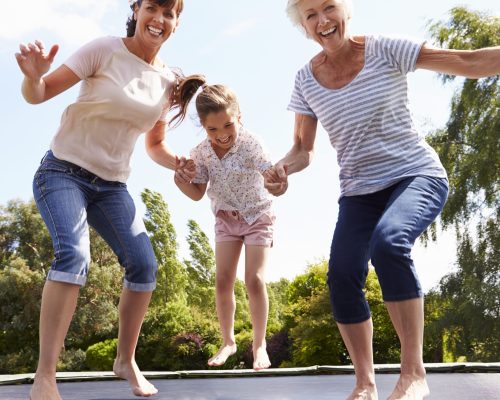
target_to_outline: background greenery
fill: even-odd
[[[438,152],[450,178],[450,196],[440,219],[441,228],[455,230],[457,237],[457,270],[443,277],[438,286],[426,294],[426,330],[424,356],[426,362],[476,361],[488,362],[500,360],[500,279],[499,186],[500,96],[497,76],[479,80],[466,80],[453,98],[451,116],[446,127],[433,133],[428,140]],[[190,259],[179,259],[177,237],[166,201],[157,193],[146,189],[141,195],[146,208],[145,221],[159,265],[158,284],[145,319],[137,351],[137,361],[144,370],[171,370],[204,369],[208,358],[215,353],[220,342],[214,299],[214,254],[206,235],[193,220],[188,220]],[[41,293],[52,255],[51,240],[33,201],[12,200],[0,207],[0,373],[22,373],[35,371],[38,349],[38,323]],[[284,279],[268,284],[270,310],[267,336],[269,352],[273,367],[348,364],[350,360],[331,315],[326,279],[327,260],[306,267],[305,272],[291,281]],[[117,325],[117,306],[122,284],[122,272],[113,253],[98,235],[91,231],[92,264],[87,285],[81,291],[77,310],[70,327],[58,367],[59,371],[110,370],[116,349]],[[500,18],[456,8],[450,11],[450,21],[428,25],[433,37],[442,47],[464,49],[500,45]],[[376,363],[397,363],[399,359],[399,343],[384,307],[376,275],[370,270],[366,287],[374,321],[374,357]],[[251,326],[244,282],[237,281],[235,290],[237,302],[236,323],[237,353],[223,368],[251,368]],[[424,235],[423,240],[439,240],[436,223]],[[454,78],[443,75],[443,84]]]

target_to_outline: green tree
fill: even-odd
[[[24,202],[20,200],[10,200],[6,206],[0,206],[0,269],[7,265],[9,259],[14,258],[20,258],[26,261],[26,265],[31,269],[41,269],[47,271],[50,266],[53,256],[51,239],[34,201]]]
[[[498,82],[500,75],[482,79],[465,79],[461,87],[452,99],[450,118],[445,129],[435,132],[430,138],[430,142],[437,151],[448,173],[450,181],[450,194],[441,218],[444,225],[456,224],[460,227],[467,226],[470,220],[478,217],[487,219],[491,213],[498,213],[500,202],[499,191],[500,147],[500,89]],[[470,11],[465,8],[460,7],[451,9],[451,18],[447,23],[439,22],[432,24],[429,31],[440,46],[453,49],[474,49],[483,47],[500,45],[500,18]],[[443,83],[456,79],[452,76],[442,75]]]
[[[214,252],[209,242],[207,235],[202,231],[197,223],[193,220],[188,220],[189,233],[186,239],[189,245],[191,260],[185,260],[188,278],[187,291],[189,304],[194,305],[213,315],[215,308],[215,259]]]
[[[141,197],[146,207],[145,225],[150,237],[158,264],[157,287],[153,295],[152,306],[161,306],[169,301],[185,299],[185,290],[187,283],[187,278],[186,271],[183,264],[179,261],[177,252],[178,246],[175,228],[171,222],[170,215],[167,204],[159,193],[146,189],[141,193]]]
[[[446,349],[446,358],[451,359],[463,356],[470,360],[495,360],[500,356],[498,343],[499,317],[498,291],[500,276],[498,225],[500,218],[500,134],[500,74],[489,78],[465,80],[452,99],[451,115],[446,127],[431,135],[430,142],[438,153],[448,173],[450,184],[450,195],[440,218],[444,227],[452,226],[456,229],[458,246],[457,257],[457,271],[445,277],[440,283],[441,303],[447,305],[446,311],[434,324],[434,329],[441,328],[442,350]],[[472,49],[500,45],[500,18],[461,7],[451,9],[449,21],[433,23],[430,27],[431,35],[440,46],[455,49]],[[443,82],[452,81],[454,77],[442,74]]]
[[[38,350],[38,326],[41,292],[45,277],[44,273],[41,269],[31,270],[24,259],[12,257],[0,271],[0,373],[23,373],[33,371],[36,366],[36,362]]]

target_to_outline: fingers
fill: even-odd
[[[281,182],[275,183],[269,182],[265,182],[264,186],[269,192],[270,193],[275,196],[279,196],[285,193],[288,187],[288,182]]]
[[[174,179],[177,183],[190,183],[196,174],[196,167],[194,161],[183,156],[179,157],[176,157],[176,168],[175,172]]]
[[[47,56],[47,60],[51,63],[52,63],[59,49],[59,46],[57,45],[53,45],[50,50]],[[42,51],[43,53],[43,50]]]
[[[280,179],[283,180],[287,178],[288,165],[286,164],[277,163],[275,167],[277,173]]]
[[[39,56],[45,58],[48,62],[52,62],[60,47],[57,44],[52,46],[48,54],[45,53],[45,47],[42,41],[36,40],[32,43],[24,44],[22,43],[19,45],[20,53],[16,53],[16,55],[19,54],[25,58],[32,55],[35,56]]]

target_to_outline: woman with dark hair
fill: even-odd
[[[104,238],[116,254],[125,271],[124,286],[119,305],[119,329],[117,354],[113,369],[117,376],[128,380],[134,394],[138,396],[152,396],[158,390],[144,378],[135,361],[135,351],[141,327],[156,281],[157,264],[152,246],[141,218],[127,189],[126,182],[130,172],[130,159],[137,139],[141,133],[146,132],[145,142],[148,153],[157,163],[171,169],[184,165],[187,159],[177,157],[165,144],[165,131],[168,124],[181,122],[185,115],[188,101],[204,81],[202,76],[184,77],[171,71],[157,56],[162,45],[177,28],[184,0],[139,0],[130,2],[133,13],[127,24],[127,38],[105,37],[94,40],[82,47],[53,72],[47,74],[58,50],[55,44],[47,54],[41,41],[21,46],[16,58],[24,77],[22,92],[27,102],[34,104],[42,103],[59,94],[81,81],[80,95],[63,113],[59,128],[36,173],[33,183],[35,201],[52,237],[55,256],[43,290],[40,320],[40,350],[38,366],[30,395],[32,400],[60,398],[56,383],[56,366],[76,305],[80,286],[85,284],[90,261],[89,238],[89,224]],[[177,113],[169,122],[166,115],[174,108]]]

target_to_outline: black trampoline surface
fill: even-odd
[[[354,375],[321,375],[317,376],[215,378],[189,379],[155,379],[151,380],[160,391],[150,399],[155,400],[344,400],[350,393],[354,384]],[[426,399],[435,400],[500,400],[500,373],[429,373],[428,379],[431,395]],[[64,400],[124,400],[135,399],[125,381],[109,380],[101,381],[65,382],[59,383],[59,390]],[[27,400],[30,386],[25,384],[0,386],[0,400]],[[376,376],[380,399],[386,399],[396,382],[398,374],[380,374]]]

